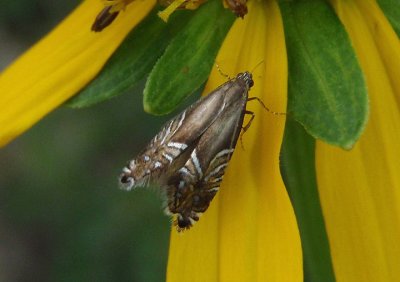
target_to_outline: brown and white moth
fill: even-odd
[[[175,223],[178,231],[190,228],[206,210],[219,189],[226,168],[234,150],[243,125],[244,115],[253,113],[246,111],[249,90],[253,85],[252,75],[248,72],[244,72],[220,86],[206,97],[202,98],[167,123],[138,156],[127,164],[120,176],[120,184],[122,188],[128,190],[142,186],[160,186],[166,197],[166,213],[176,217]]]

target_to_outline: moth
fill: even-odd
[[[207,96],[200,99],[167,123],[138,156],[132,160],[124,167],[119,179],[121,188],[128,190],[139,187],[158,186],[166,197],[166,214],[174,216],[178,232],[191,227],[207,209],[210,203],[218,191],[226,168],[233,153],[241,131],[245,114],[251,114],[250,122],[243,129],[247,129],[255,115],[245,109],[248,99],[248,92],[254,83],[250,72],[239,73],[239,74],[213,91]]]

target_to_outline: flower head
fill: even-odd
[[[247,109],[255,114],[254,120],[242,138],[243,148],[237,145],[219,192],[198,224],[182,235],[172,231],[167,276],[169,280],[229,281],[302,280],[303,274],[313,280],[378,280],[391,280],[399,276],[398,261],[399,248],[394,243],[400,234],[400,227],[398,223],[400,195],[398,135],[400,131],[399,98],[400,43],[394,30],[378,4],[374,0],[290,1],[255,1],[227,0],[225,4],[242,19],[238,19],[218,1],[177,1],[161,3],[170,5],[159,15],[168,23],[159,20],[154,1],[103,1],[87,0],[52,32],[0,75],[0,104],[5,105],[0,115],[0,145],[5,145],[47,114],[86,87],[68,103],[74,107],[90,106],[119,94],[146,80],[144,91],[144,109],[155,114],[168,113],[206,81],[203,93],[209,93],[227,80],[214,65],[233,76],[244,71],[253,71],[254,86],[250,92],[275,112],[288,112],[287,118],[269,114],[255,101],[247,101]],[[391,12],[390,19],[400,15]]]

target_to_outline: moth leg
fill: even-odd
[[[245,114],[251,115],[250,119],[244,127],[242,127],[242,131],[243,130],[241,134],[243,135],[249,128],[255,117],[255,116],[254,112],[246,110],[245,109]]]
[[[227,74],[222,71],[218,63],[215,63],[217,69],[220,74],[229,80],[231,80],[231,77]]]
[[[255,116],[254,112],[253,112],[246,110],[245,109],[245,114],[251,115],[250,119],[244,127],[242,127],[242,132],[240,134],[240,140],[242,149],[244,150],[243,142],[242,138],[244,133],[248,130],[251,125],[252,121],[254,120]]]
[[[282,112],[276,112],[271,110],[267,107],[265,105],[261,99],[257,97],[251,97],[246,100],[249,101],[255,100],[259,102],[265,110],[275,115],[287,115],[286,113]]]

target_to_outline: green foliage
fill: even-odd
[[[67,105],[76,108],[86,107],[104,101],[133,89],[142,83],[148,75],[146,87],[144,91],[144,106],[147,111],[156,114],[165,114],[173,110],[189,95],[197,91],[206,80],[212,67],[219,48],[234,19],[232,13],[224,9],[220,1],[211,1],[194,12],[190,11],[176,11],[165,24],[157,15],[157,11],[161,8],[156,7],[145,20],[132,31],[107,63],[101,73],[75,97],[68,101]]]
[[[231,12],[224,9],[220,1],[212,1],[202,6],[193,16],[185,29],[174,38],[151,72],[144,90],[144,107],[147,112],[155,114],[165,114],[171,112],[185,98],[199,88],[207,79],[212,67],[219,48],[229,29],[233,22],[234,17]]]
[[[326,231],[319,199],[316,179],[315,162],[315,141],[304,129],[300,124],[293,120],[288,119],[286,125],[284,139],[281,156],[281,173],[293,205],[300,231],[303,253],[304,271],[305,281],[335,281]]]
[[[342,25],[329,4],[324,1],[302,0],[300,1],[281,1],[280,6],[284,23],[289,65],[289,83],[288,88],[289,94],[288,111],[295,119],[301,123],[312,136],[349,150],[360,136],[365,126],[368,115],[368,98],[364,78],[349,39]]]

